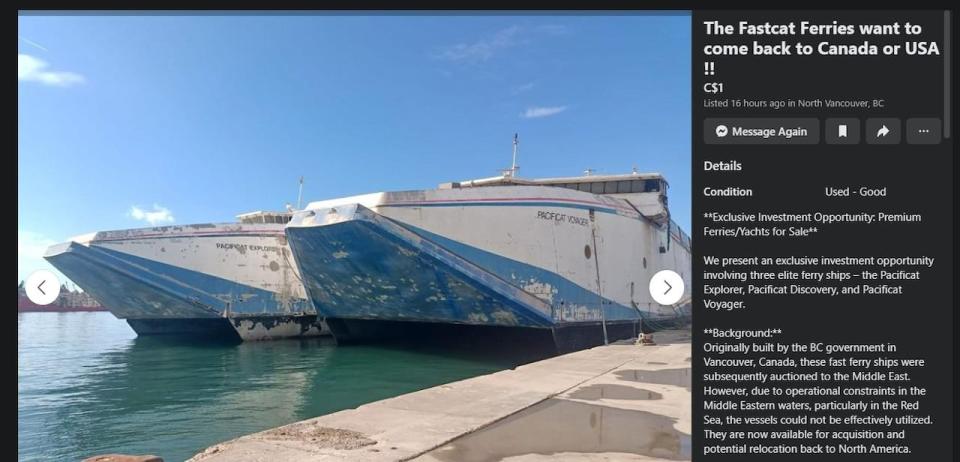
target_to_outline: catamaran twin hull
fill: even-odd
[[[384,333],[369,326],[387,324],[395,331],[405,325],[424,324],[549,330],[559,350],[569,350],[602,343],[604,324],[610,340],[636,335],[640,318],[648,328],[689,320],[689,307],[662,306],[653,301],[647,289],[651,275],[666,268],[680,273],[690,287],[690,252],[680,235],[645,218],[625,200],[555,187],[531,186],[499,186],[467,189],[448,189],[374,194],[314,203],[295,215],[285,230],[309,296],[340,342]]]
[[[125,319],[138,334],[186,334],[239,336],[245,340],[320,335],[323,328],[307,299],[283,232],[283,224],[247,224],[234,223],[175,226],[100,232],[50,247],[44,258],[107,307],[118,318]]]

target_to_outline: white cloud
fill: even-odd
[[[567,106],[555,106],[551,107],[532,107],[528,108],[525,112],[521,114],[521,117],[526,118],[538,118],[552,116],[564,112],[567,108]]]
[[[530,90],[534,88],[535,84],[534,82],[530,82],[515,86],[511,90],[511,94],[515,96]]]
[[[560,24],[547,24],[535,27],[537,31],[545,34],[554,35],[564,35],[570,32],[568,27],[564,25]]]
[[[18,257],[37,258],[42,258],[49,246],[56,244],[57,242],[37,232],[18,230]]]
[[[476,64],[487,61],[506,49],[532,43],[536,40],[551,36],[557,36],[569,34],[569,30],[566,26],[559,24],[547,24],[537,26],[523,25],[525,26],[515,25],[501,29],[487,36],[472,42],[463,42],[441,48],[433,57],[453,62]]]
[[[456,62],[463,62],[476,63],[486,61],[493,57],[498,51],[514,46],[518,43],[517,36],[521,30],[519,26],[514,25],[500,30],[489,36],[472,43],[459,43],[442,49],[436,56],[439,58]]]
[[[163,223],[171,223],[175,220],[171,211],[164,207],[154,204],[152,211],[148,211],[136,206],[132,206],[129,213],[131,217],[137,220],[144,221],[152,225]]]
[[[76,84],[83,83],[85,80],[83,76],[77,73],[61,71],[53,71],[45,70],[50,66],[46,62],[30,55],[18,53],[18,81],[36,82],[47,85],[64,87]]]
[[[18,38],[28,44],[34,47],[44,51],[49,51],[48,49],[38,43],[21,36],[18,35]]]

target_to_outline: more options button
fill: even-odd
[[[942,135],[941,130],[942,124],[940,118],[909,118],[906,122],[906,136],[908,144],[937,144],[941,142]]]
[[[772,144],[776,145],[795,144],[817,144],[820,140],[820,126],[818,118],[707,118],[704,123],[704,139],[706,144]]]

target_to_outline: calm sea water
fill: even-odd
[[[512,367],[530,359],[451,352],[447,350],[367,346],[336,346],[326,340],[293,340],[225,345],[189,345],[147,337],[139,339],[126,323],[107,313],[22,313],[18,315],[18,455],[20,461],[75,460],[103,453],[157,454],[168,461],[181,461],[210,445],[223,440],[440,384]]]

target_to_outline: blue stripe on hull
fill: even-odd
[[[323,226],[287,228],[288,241],[298,263],[307,291],[320,315],[333,318],[433,322],[526,327],[547,327],[552,324],[548,305],[495,278],[456,256],[419,238],[414,234],[361,207],[353,219]]]
[[[402,320],[511,326],[542,327],[600,320],[600,299],[597,294],[551,272],[488,252],[403,224],[399,224],[356,204],[332,209],[332,213],[348,218],[317,226],[287,226],[288,240],[301,270],[308,293],[322,316],[350,319]],[[638,319],[641,315],[637,310],[605,299],[603,305],[607,321]],[[522,287],[535,282],[548,284],[554,289],[552,305],[524,291]],[[328,211],[316,211],[317,216],[325,216]]]
[[[578,318],[568,307],[577,306],[586,308],[590,313],[589,318],[593,321],[600,321],[599,309],[600,299],[597,293],[581,286],[553,272],[501,256],[409,225],[402,225],[419,235],[473,262],[484,269],[521,288],[538,283],[552,288],[552,300],[554,319],[557,323],[584,321],[583,317]],[[640,315],[636,309],[615,302],[603,297],[604,314],[607,321],[628,320],[636,320]]]
[[[222,316],[229,302],[230,314],[291,314],[280,309],[275,293],[206,274],[96,246],[86,246],[71,242],[50,249],[45,258],[79,286],[92,295],[120,318],[206,318]],[[297,300],[290,303],[289,310],[293,313],[313,312],[308,300]]]

